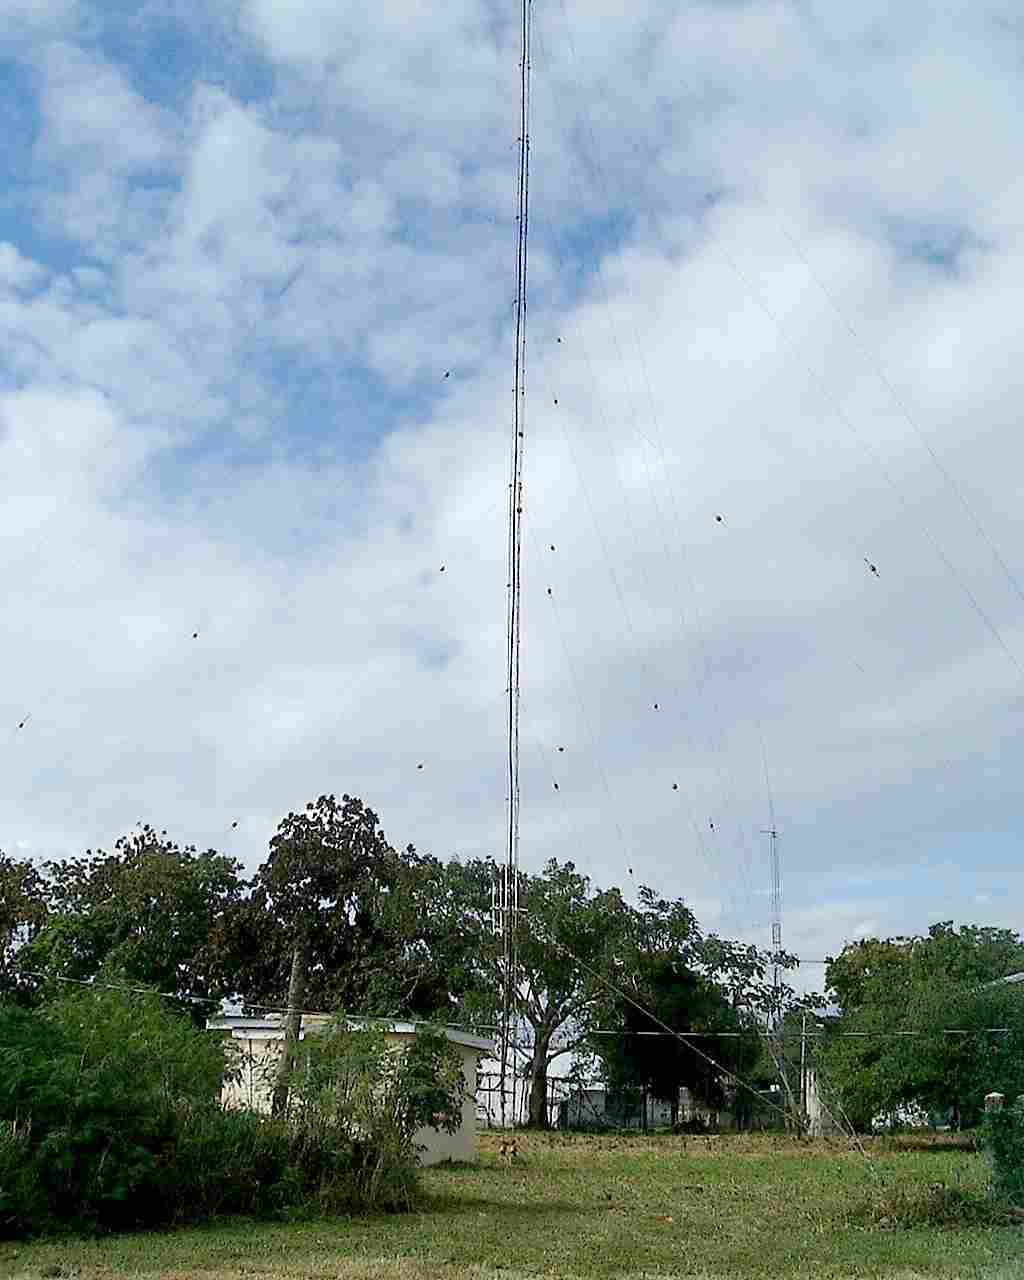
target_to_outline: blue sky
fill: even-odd
[[[689,898],[707,927],[767,942],[769,787],[782,837],[786,943],[812,959],[866,934],[921,931],[938,918],[1018,925],[1024,636],[1018,305],[1024,260],[1019,27],[1009,3],[837,7],[766,0],[628,5],[536,3],[531,138],[531,271],[524,570],[522,862],[571,857],[601,885],[641,880]],[[325,0],[0,1],[0,480],[8,684],[0,691],[6,849],[40,858],[111,845],[141,817],[185,842],[232,851],[254,868],[284,814],[325,791],[358,793],[378,811],[391,838],[438,855],[503,856],[505,501],[511,405],[518,14],[488,0],[387,0],[362,10]]]

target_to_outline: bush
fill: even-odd
[[[324,1208],[398,1210],[411,1207],[415,1198],[418,1154],[414,1135],[425,1126],[454,1133],[461,1120],[466,1091],[460,1056],[443,1034],[422,1028],[407,1049],[389,1043],[383,1028],[353,1030],[341,1016],[319,1033],[303,1040],[291,1073],[289,1114],[300,1150],[309,1142],[311,1152],[324,1147],[349,1151],[350,1157],[342,1166],[322,1171],[319,1198]]]
[[[89,990],[58,1000],[36,1012],[0,1006],[0,1122],[13,1127],[4,1151],[10,1160],[10,1142],[17,1144],[23,1171],[17,1203],[23,1207],[7,1214],[6,1230],[44,1229],[58,1223],[88,1230],[132,1228],[166,1218],[167,1165],[176,1147],[183,1105],[213,1106],[228,1068],[224,1044],[193,1029],[188,1020],[166,1008],[156,996]]]
[[[415,1131],[428,1123],[451,1130],[459,1123],[465,1090],[460,1058],[443,1035],[423,1033],[408,1051],[395,1053],[379,1032],[352,1032],[341,1024],[305,1042],[293,1071],[290,1113],[281,1120],[247,1111],[225,1111],[219,1100],[222,1083],[232,1068],[230,1042],[196,1028],[154,996],[88,989],[32,1012],[0,1005],[0,1237],[67,1229],[95,1232],[189,1223],[235,1213],[266,1219],[303,1213],[406,1209],[412,1206],[417,1189]]]
[[[46,1198],[32,1165],[27,1132],[19,1131],[13,1124],[0,1122],[0,1238],[24,1235],[48,1218]]]
[[[995,1195],[1017,1206],[1024,1207],[1024,1095],[1020,1095],[1011,1107],[985,1112],[979,1143],[989,1156],[993,1169],[992,1188]]]
[[[182,1224],[235,1214],[264,1219],[283,1216],[303,1203],[307,1189],[293,1167],[289,1131],[285,1124],[253,1112],[224,1110],[217,1102],[195,1108],[183,1107],[173,1148],[165,1158],[160,1179],[165,1221]]]

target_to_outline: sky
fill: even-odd
[[[1024,577],[1019,300],[1024,274],[1021,73],[1024,23],[1014,3],[651,2],[534,0],[532,40],[522,636],[521,865],[570,859],[597,883],[686,897],[706,930],[769,944],[769,826],[779,830],[785,947],[806,959],[798,983],[820,986],[822,960],[856,938],[920,932],[939,919],[1018,927],[1024,821]],[[505,857],[507,493],[513,398],[520,6],[491,0],[346,6],[325,0],[0,0],[0,554],[5,585],[1,848],[40,860],[105,848],[146,821],[179,842],[232,854],[254,871],[284,815],[325,793],[358,795],[378,813],[390,841],[441,857]]]

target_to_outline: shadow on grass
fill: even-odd
[[[969,1132],[956,1134],[936,1134],[879,1136],[879,1150],[892,1154],[911,1153],[945,1154],[954,1153],[972,1153],[978,1150],[977,1136]]]
[[[498,1214],[503,1218],[517,1218],[522,1219],[547,1216],[553,1214],[577,1215],[588,1212],[594,1206],[584,1201],[572,1202],[545,1199],[536,1201],[518,1202],[480,1195],[448,1195],[440,1193],[427,1196],[417,1205],[416,1213],[475,1214],[485,1210]]]

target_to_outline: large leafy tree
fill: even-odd
[[[1024,1090],[1024,995],[1019,988],[998,983],[999,978],[1024,970],[1024,941],[1011,930],[943,922],[932,926],[927,935],[866,940],[849,946],[829,964],[825,979],[840,1010],[820,1051],[820,1068],[842,1099],[843,1108],[858,1127],[867,1128],[878,1114],[893,1114],[910,1104],[947,1114],[954,1128],[978,1122],[985,1093],[995,1089],[1013,1096]]]
[[[599,890],[569,862],[563,864],[551,859],[539,874],[527,877],[519,900],[525,909],[519,933],[518,958],[520,970],[519,1013],[530,1029],[529,1060],[529,1123],[542,1129],[548,1126],[548,1075],[553,1062],[586,1046],[586,1032],[605,997],[601,979],[615,967],[617,957],[627,948],[634,925],[631,911],[618,889]]]
[[[753,1010],[767,1011],[777,994],[766,978],[768,958],[755,948],[702,935],[695,917],[684,901],[665,899],[649,888],[641,887],[636,905],[627,902],[618,888],[599,889],[570,862],[549,861],[539,872],[522,875],[520,889],[521,915],[517,935],[518,978],[514,998],[525,1060],[530,1125],[546,1127],[549,1071],[559,1059],[591,1054],[598,1041],[607,1046],[610,1037],[593,1037],[594,1030],[622,1030],[625,1007],[622,992],[640,1001],[650,998],[645,967],[651,957],[663,957],[688,967],[718,993],[725,1009],[742,1011],[747,1019]],[[490,907],[496,872],[492,862],[434,864],[430,889],[431,909],[422,913],[438,923],[430,947],[460,979],[459,1004],[463,1017],[496,1023],[502,1000],[501,942],[494,932]]]
[[[628,945],[616,960],[613,985],[606,985],[604,999],[597,1004],[591,1047],[611,1083],[639,1085],[675,1106],[683,1085],[709,1104],[721,1107],[730,1096],[741,1110],[748,1097],[736,1079],[751,1087],[750,1077],[766,1050],[766,1029],[797,999],[790,985],[769,979],[769,969],[777,964],[783,971],[796,966],[796,958],[782,952],[774,957],[752,945],[704,934],[684,901],[663,899],[648,887],[640,887],[637,906],[631,911]],[[666,1028],[681,1035],[681,1039],[665,1035]],[[724,1033],[720,1038],[708,1037],[715,1031]]]
[[[242,896],[241,864],[211,849],[201,853],[193,846],[182,848],[148,825],[140,831],[116,841],[113,853],[88,850],[83,857],[47,863],[45,891],[49,909],[45,920],[18,956],[23,967],[45,972],[53,977],[90,980],[104,970],[179,997],[200,1022],[229,990],[210,943],[219,921]],[[209,997],[210,1005],[188,1001],[187,996]]]
[[[617,889],[600,891],[569,862],[549,861],[538,873],[521,873],[519,899],[521,911],[517,935],[517,978],[513,998],[518,1063],[525,1066],[531,1125],[547,1127],[548,1074],[553,1062],[583,1047],[587,1022],[602,996],[594,975],[607,972],[630,935],[630,911]],[[459,1019],[480,1026],[493,1026],[499,1021],[503,1003],[502,942],[493,929],[492,894],[497,872],[492,861],[434,863],[418,886],[424,944],[443,963],[455,982],[454,1002]]]
[[[431,1011],[447,999],[446,981],[423,946],[416,918],[415,885],[420,862],[410,845],[402,855],[388,842],[376,813],[355,796],[322,795],[301,813],[289,812],[271,841],[269,856],[257,871],[249,897],[227,916],[217,939],[222,956],[236,970],[236,988],[249,1006],[288,1004],[286,1037],[273,1104],[276,1113],[287,1105],[289,1064],[298,1038],[303,1007],[394,1015]]]
[[[250,884],[250,894],[222,918],[215,937],[222,964],[234,977],[234,989],[249,1008],[280,1007],[284,1002],[298,953],[300,990],[293,992],[309,1008],[391,1016],[427,1016],[450,1005],[449,976],[433,956],[431,926],[420,918],[418,887],[430,880],[430,860],[419,859],[411,845],[400,853],[390,844],[374,811],[356,797],[326,795],[307,805],[303,813],[288,813],[271,841],[269,854]]]
[[[671,1103],[673,1125],[677,1124],[680,1090],[684,1087],[712,1107],[723,1107],[731,1093],[730,1083],[738,1076],[742,1078],[757,1065],[761,1052],[760,1033],[750,1014],[737,1009],[722,986],[687,966],[670,952],[640,955],[624,992],[611,998],[614,1025],[610,1035],[594,1035],[594,1045],[610,1085],[642,1088],[653,1097]]]
[[[432,1007],[424,1010],[439,1020],[485,1030],[495,1025],[501,1004],[491,898],[495,875],[494,864],[483,860],[443,862],[433,857],[417,857],[411,867],[410,885],[413,898],[413,927],[406,942],[406,964],[423,975],[444,975],[443,992],[436,980],[426,982],[423,990],[432,993]]]

